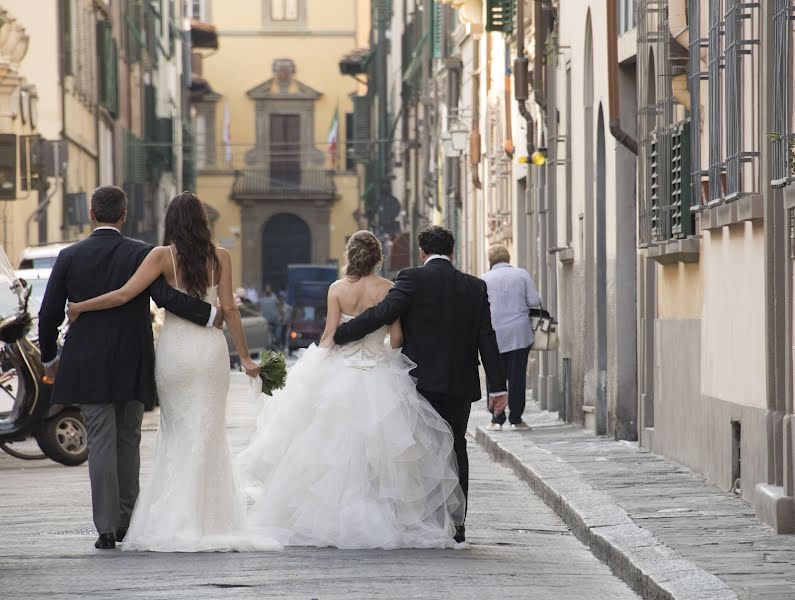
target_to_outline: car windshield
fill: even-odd
[[[29,304],[30,313],[34,316],[38,314],[46,289],[48,279],[33,279],[35,280],[27,280],[32,289]]]

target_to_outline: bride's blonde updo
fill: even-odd
[[[352,279],[358,279],[366,276],[372,273],[376,267],[383,259],[381,243],[374,234],[366,230],[362,230],[351,236],[346,247],[346,253],[347,263],[345,269],[345,276]]]

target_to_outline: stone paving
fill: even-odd
[[[642,449],[635,444],[597,437],[585,430],[559,421],[556,415],[540,410],[531,402],[524,419],[534,427],[531,432],[478,432],[481,441],[492,440],[517,461],[517,473],[524,464],[553,490],[571,486],[577,477],[589,488],[594,499],[603,498],[603,504],[614,502],[626,513],[634,524],[647,531],[687,561],[716,576],[741,599],[768,600],[795,599],[795,535],[779,535],[755,518],[753,508],[736,495],[720,491],[688,468]],[[473,423],[482,425],[488,421],[487,413],[480,411],[473,415]],[[564,481],[557,479],[555,472],[571,468],[573,474]],[[588,507],[558,507],[576,514],[586,512]],[[555,465],[553,471],[544,473],[546,460]]]
[[[47,461],[28,463],[0,454],[0,599],[11,600],[102,598],[134,599],[187,598],[271,598],[304,600],[409,599],[544,600],[637,599],[636,595],[588,551],[556,516],[510,470],[492,461],[472,443],[472,497],[467,534],[472,547],[462,550],[349,551],[293,548],[273,553],[192,554],[129,553],[93,550],[87,467],[66,468]],[[228,432],[234,448],[239,449],[250,434],[252,413],[246,402],[246,383],[237,375],[234,380]],[[155,444],[157,414],[147,413],[143,438],[144,480]]]

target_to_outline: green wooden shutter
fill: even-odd
[[[433,0],[433,9],[431,18],[432,22],[432,57],[438,59],[442,57],[443,34],[442,27],[442,13],[443,7],[439,1],[440,0]]]
[[[368,158],[370,143],[372,134],[371,111],[371,97],[365,96],[353,96],[353,132],[354,152],[357,159],[362,160]]]
[[[690,167],[691,163],[690,121],[684,121],[673,126],[672,133],[671,168],[671,236],[675,238],[683,238],[694,234],[694,218],[690,210],[692,203],[692,191]]]
[[[486,4],[487,16],[486,31],[492,31],[506,33],[513,32],[514,6],[516,0],[487,0]]]
[[[660,172],[659,155],[660,147],[658,134],[652,137],[651,146],[651,150],[649,154],[649,173],[650,185],[649,194],[650,226],[651,240],[658,240],[660,232]]]
[[[112,33],[112,28],[109,21],[98,21],[97,26],[97,46],[99,53],[99,98],[100,104],[113,114],[117,116],[119,99],[118,92],[118,49]]]

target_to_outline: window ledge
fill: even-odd
[[[666,242],[649,246],[648,251],[648,257],[660,264],[665,265],[672,264],[680,262],[685,263],[694,263],[699,261],[700,249],[700,239],[697,237],[689,237],[684,239],[678,239],[670,240]]]
[[[764,197],[760,194],[750,194],[729,202],[724,202],[710,207],[706,207],[699,212],[699,230],[710,230],[719,229],[725,226],[739,225],[748,222],[762,221],[764,217]]]

